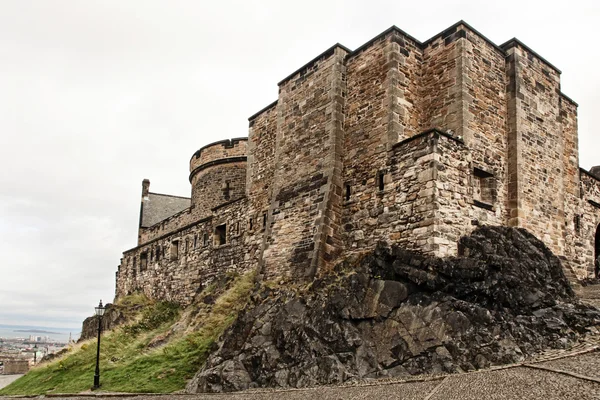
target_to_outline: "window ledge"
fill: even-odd
[[[494,205],[487,203],[482,202],[474,199],[473,201],[473,205],[477,207],[492,211],[495,211],[495,209]]]

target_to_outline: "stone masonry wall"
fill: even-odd
[[[595,253],[595,247],[600,245],[600,243],[595,243],[596,234],[600,226],[600,181],[586,172],[582,171],[580,176],[581,182],[581,204],[579,220],[579,227],[575,231],[574,260],[575,272],[578,277],[586,277],[593,276],[594,272],[594,258],[598,256]]]
[[[116,297],[121,297],[139,290],[151,298],[173,301],[186,305],[192,303],[193,297],[220,275],[228,273],[244,273],[251,268],[246,261],[246,247],[244,243],[246,211],[247,205],[245,199],[238,201],[219,208],[215,216],[199,221],[194,225],[156,239],[125,252],[117,273]],[[215,233],[217,226],[226,225],[227,232],[226,243],[220,245]]]
[[[582,205],[581,196],[578,149],[577,114],[577,104],[563,95],[559,99],[560,112],[559,121],[562,130],[561,135],[564,141],[563,163],[565,176],[564,183],[565,196],[563,205],[565,221],[564,229],[565,251],[563,261],[574,273],[576,277],[582,278],[587,277],[588,273],[587,268],[580,263],[581,251],[578,247],[580,240],[579,235],[581,232],[581,209]]]
[[[278,117],[274,189],[269,209],[261,269],[267,279],[278,276],[307,279],[315,275],[318,261],[328,249],[324,248],[323,235],[329,236],[331,225],[336,223],[335,217],[326,214],[332,211],[331,198],[335,193],[339,178],[333,176],[340,168],[338,158],[341,150],[339,140],[341,124],[340,113],[342,105],[341,86],[344,71],[340,68],[347,51],[339,47],[334,47],[290,78],[280,84],[280,93],[277,105]],[[336,239],[332,237],[329,242],[335,243]]]
[[[437,256],[457,255],[459,238],[481,225],[508,225],[526,228],[540,239],[580,278],[593,274],[595,236],[600,220],[600,186],[596,178],[578,168],[577,105],[560,91],[560,71],[516,39],[498,47],[462,21],[422,44],[394,26],[352,52],[340,45],[334,46],[279,83],[279,99],[250,118],[249,137],[216,142],[199,149],[190,160],[192,206],[140,232],[140,246],[125,252],[117,277],[117,296],[141,289],[151,297],[189,303],[196,293],[221,274],[258,269],[264,279],[309,280],[326,271],[345,254],[370,250],[381,240]]]
[[[201,170],[192,176],[192,214],[194,218],[199,219],[212,215],[212,208],[216,207],[221,204],[238,199],[245,196],[246,178],[246,161],[240,161],[215,165]]]

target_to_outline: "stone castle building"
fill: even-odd
[[[355,50],[336,44],[280,82],[278,100],[249,118],[249,136],[209,144],[194,153],[190,161],[191,199],[150,192],[149,181],[143,181],[138,246],[124,252],[117,274],[116,297],[141,289],[151,297],[189,303],[194,295],[219,275],[258,269],[265,279],[307,280],[330,269],[333,264],[349,254],[372,249],[381,240],[402,244],[407,248],[442,257],[460,254],[457,240],[482,224],[515,226],[528,229],[564,260],[565,268],[572,278],[593,275],[595,258],[600,252],[600,168],[588,172],[578,167],[577,104],[561,92],[559,70],[516,38],[498,46],[462,21],[422,43],[394,26]]]

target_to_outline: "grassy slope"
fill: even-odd
[[[233,321],[239,311],[246,305],[254,280],[253,274],[248,274],[235,280],[212,306],[202,304],[194,306],[182,312],[174,304],[161,302],[147,304],[135,323],[104,334],[102,338],[100,363],[101,375],[101,391],[136,392],[168,393],[183,389],[186,383],[198,370],[204,362],[212,344]],[[27,374],[0,391],[0,395],[36,395],[48,393],[76,393],[89,390],[93,383],[96,353],[96,340],[91,340],[77,346],[62,358],[34,368]],[[139,297],[124,299],[124,303],[143,301]],[[187,329],[172,329],[176,325]]]

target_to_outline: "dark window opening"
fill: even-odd
[[[196,235],[198,234],[194,235],[194,248],[197,248],[198,246],[198,235]]]
[[[240,234],[240,222],[238,222],[240,221],[236,222],[236,226],[235,230],[237,236],[238,235]]]
[[[223,195],[226,201],[230,199],[231,192],[230,183],[229,181],[226,181],[223,186]]]
[[[174,240],[171,244],[170,253],[170,259],[173,260],[177,260],[179,257],[179,242],[178,240]]]
[[[161,248],[159,245],[156,250],[156,261],[158,261],[161,259],[162,251],[161,253]]]
[[[267,212],[264,212],[263,214],[262,223],[262,227],[263,229],[266,228],[267,222]]]
[[[185,244],[184,253],[187,253],[189,250],[189,239],[186,238],[185,240]]]
[[[222,245],[226,244],[227,237],[226,224],[222,224],[224,225],[217,226],[215,229],[215,245]]]
[[[254,218],[250,217],[248,223],[248,230],[251,231],[253,230],[253,219]]]
[[[496,198],[496,182],[493,174],[475,167],[473,170],[473,198],[476,204],[478,202],[489,205],[494,205]]]
[[[147,269],[148,261],[148,253],[146,252],[144,252],[140,254],[140,271],[143,271]]]
[[[581,228],[581,216],[579,215],[575,215],[574,218],[574,228],[576,233],[579,234],[580,234]]]
[[[379,172],[378,175],[378,185],[379,191],[383,191],[385,188],[385,176],[384,172]]]
[[[209,244],[209,235],[206,233],[204,233],[203,238],[203,246],[208,246]]]
[[[351,186],[348,184],[346,184],[345,189],[345,200],[348,201],[350,200],[351,196]]]

